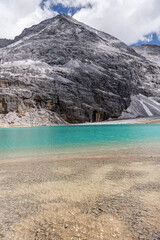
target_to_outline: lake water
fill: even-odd
[[[100,239],[135,240],[141,239],[145,240],[160,239],[160,173],[160,124],[149,124],[147,125],[90,125],[20,128],[9,128],[0,129],[0,239],[36,240],[50,240],[54,239],[59,240],[87,240],[91,239],[96,240]]]
[[[136,125],[109,125],[71,126],[62,126],[44,127],[22,128],[8,128],[0,129],[0,156],[5,158],[5,154],[15,154],[22,153],[25,158],[25,154],[31,154],[48,153],[52,154],[59,150],[60,151],[64,151],[70,149],[70,152],[76,148],[82,149],[84,147],[97,147],[108,146],[110,147],[118,145],[139,144],[154,143],[160,142],[160,124],[140,125]]]

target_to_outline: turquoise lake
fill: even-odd
[[[104,239],[115,240],[132,240],[145,239],[143,240],[159,239],[160,217],[160,124],[136,124],[134,125],[78,125],[43,127],[17,128],[6,128],[0,129],[0,226],[0,239],[15,240],[13,239],[22,240],[49,239],[66,240],[74,239],[95,240]]]
[[[60,126],[42,127],[20,128],[8,128],[0,129],[0,156],[1,156],[7,153],[16,153],[20,152],[24,153],[32,152],[36,153],[48,151],[53,152],[58,149],[60,150],[70,148],[70,149],[74,148],[90,146],[110,146],[120,144],[128,144],[147,143],[160,142],[160,124],[150,124],[146,125],[142,124],[137,124],[135,125],[90,125]]]

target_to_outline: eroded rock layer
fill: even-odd
[[[23,31],[21,35],[17,37],[11,42],[5,43],[4,47],[0,49],[0,125],[47,125],[61,123],[71,123],[94,122],[106,120],[112,118],[139,116],[157,115],[160,111],[160,67],[157,63],[149,61],[143,56],[117,39],[105,33],[98,31],[79,22],[68,16],[60,15],[56,17],[42,22],[41,23]],[[132,115],[132,100],[139,96],[143,98],[149,98],[156,103],[157,112],[150,110],[150,104],[147,105],[147,111],[144,111],[144,106]]]

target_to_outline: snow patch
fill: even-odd
[[[46,67],[44,68],[48,67],[46,68],[50,67],[49,65],[40,61],[35,61],[31,59],[26,59],[28,60],[22,60],[10,62],[5,62],[0,65],[0,67],[5,67],[3,68],[8,67],[13,67],[26,66],[44,67],[42,68]]]

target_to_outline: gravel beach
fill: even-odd
[[[7,159],[0,162],[0,183],[1,187],[0,196],[0,239],[4,240],[70,240],[87,240],[91,239],[96,240],[101,239],[110,240],[114,239],[121,240],[156,240],[160,239],[160,150],[158,144],[150,144],[142,145],[138,144],[135,146],[131,145],[129,146],[123,145],[110,148],[93,148],[75,150],[71,155],[70,151],[54,157],[46,156],[35,158]]]

